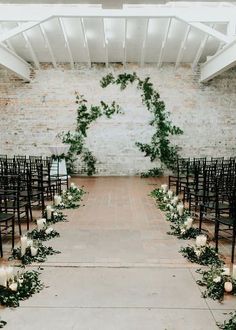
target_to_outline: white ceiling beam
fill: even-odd
[[[190,30],[191,30],[191,26],[189,25],[188,25],[185,32],[184,37],[181,43],[181,44],[177,57],[175,67],[175,71],[179,66],[179,65],[183,57],[184,52],[186,48],[186,44]]]
[[[18,76],[22,79],[28,82],[30,81],[30,65],[26,62],[20,57],[14,53],[5,46],[2,44],[0,44],[0,65],[8,69]]]
[[[105,53],[105,63],[107,69],[108,67],[109,62],[108,51],[108,40],[106,35],[105,24],[104,19],[102,19],[103,29],[103,38]]]
[[[121,9],[107,9],[88,7],[76,5],[68,6],[68,4],[59,4],[61,6],[37,4],[31,4],[29,9],[29,4],[21,5],[13,5],[0,5],[0,21],[20,21],[18,22],[33,21],[38,22],[40,17],[44,16],[46,11],[48,15],[56,17],[114,17],[118,18],[129,17],[151,17],[149,18],[163,17],[167,18],[171,17],[175,18],[181,16],[186,20],[194,22],[228,22],[231,18],[234,19],[236,12],[236,7],[218,7],[196,6],[188,8],[179,6],[180,7],[166,7],[162,5],[136,8],[128,7]]]
[[[151,20],[147,19],[146,20],[145,25],[145,29],[143,41],[141,51],[140,64],[141,68],[144,64],[145,58],[146,44],[148,36],[149,22]]]
[[[43,26],[40,23],[39,27],[45,42],[45,44],[48,50],[51,57],[52,63],[54,68],[57,68],[56,58],[55,57],[50,43],[45,30]]]
[[[40,64],[35,52],[29,39],[26,32],[22,32],[22,35],[25,41],[26,45],[26,46],[29,50],[31,55],[31,57],[34,63],[34,65],[36,69],[40,69]]]
[[[193,22],[189,20],[184,20],[180,15],[179,19],[187,24],[188,24],[200,31],[205,33],[217,39],[222,42],[227,43],[231,42],[232,41],[232,37],[230,36],[228,36],[218,31],[207,25],[200,22]]]
[[[210,36],[206,34],[203,38],[201,42],[195,57],[192,64],[192,70],[194,71],[196,68],[201,57],[204,50],[204,49],[209,37]]]
[[[217,53],[208,59],[205,63],[201,65],[201,71],[200,82],[206,82],[232,67],[236,65],[236,40],[233,41],[233,42],[225,46]]]
[[[65,45],[67,49],[69,57],[70,65],[71,65],[71,69],[74,69],[75,68],[74,64],[74,60],[72,54],[69,42],[67,35],[66,29],[65,26],[63,19],[63,18],[59,17],[61,18],[58,18],[59,23],[62,30],[65,43]]]
[[[41,23],[46,21],[50,19],[50,17],[48,16],[41,19],[36,22],[29,22],[21,24],[14,28],[4,32],[5,33],[0,34],[0,42],[3,42],[9,39],[29,30],[34,27],[37,26]],[[18,22],[19,22],[17,19],[15,20]]]
[[[83,18],[80,18],[80,22],[83,35],[84,41],[84,45],[86,49],[87,53],[87,56],[88,60],[87,60],[89,68],[91,68],[91,60],[89,48],[88,43],[85,27]]]
[[[236,19],[232,20],[230,20],[227,25],[227,35],[231,37],[235,37],[236,31]]]
[[[161,48],[158,61],[157,66],[159,70],[162,64],[163,57],[166,44],[166,41],[167,43],[170,28],[172,19],[170,18],[169,17],[167,24],[166,30],[165,31],[164,38],[162,42]]]
[[[128,26],[127,17],[124,22],[125,26],[124,24],[124,34],[123,49],[123,67],[126,68],[127,54],[127,24]]]
[[[207,33],[203,38],[201,42],[195,57],[192,64],[192,70],[195,71],[197,67],[199,61],[201,57],[207,42],[209,38],[209,36]],[[216,26],[213,24],[210,26],[213,28]]]

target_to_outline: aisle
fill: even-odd
[[[148,194],[153,188],[153,180],[123,177],[89,178],[73,180],[79,184],[83,184],[89,193],[84,200],[85,207],[79,209],[67,211],[69,223],[60,223],[55,226],[61,234],[60,238],[52,240],[48,244],[61,251],[61,254],[49,257],[47,262],[42,265],[43,269],[41,278],[47,287],[40,293],[35,295],[30,299],[21,303],[21,307],[15,310],[5,309],[1,311],[1,317],[9,322],[5,329],[64,330],[70,329],[81,330],[195,330],[210,330],[217,329],[214,317],[218,320],[225,318],[221,310],[234,308],[235,300],[226,302],[222,305],[212,301],[202,299],[198,286],[195,282],[195,268],[178,253],[179,248],[187,243],[167,235],[168,225]]]

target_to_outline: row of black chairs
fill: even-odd
[[[231,239],[232,244],[231,261],[234,262],[234,257],[236,230],[236,165],[235,158],[231,157],[230,159],[218,158],[213,158],[209,160],[205,158],[194,158],[196,159],[183,158],[178,160],[177,168],[175,174],[169,177],[169,187],[174,187],[177,195],[178,194],[182,193],[184,203],[188,203],[189,211],[195,213],[196,216],[199,216],[199,229],[202,230],[202,224],[204,220],[213,221],[214,225],[214,236],[216,247],[216,251],[218,251],[219,239],[224,232],[224,237]]]
[[[17,156],[10,158],[0,154],[0,251],[1,257],[3,256],[2,241],[2,237],[6,234],[8,235],[11,231],[12,247],[14,247],[15,229],[15,222],[18,222],[19,234],[22,235],[21,223],[22,219],[26,219],[27,225],[27,231],[29,228],[29,222],[33,219],[32,210],[35,206],[40,207],[43,216],[45,208],[45,199],[53,199],[55,193],[60,193],[63,185],[68,186],[68,175],[64,173],[62,176],[59,172],[59,162],[55,162],[49,157],[45,158],[33,156],[27,158],[24,156]]]

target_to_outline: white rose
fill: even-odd
[[[198,235],[196,238],[196,246],[199,247],[205,246],[207,242],[207,237],[204,235]]]
[[[72,196],[70,194],[68,197],[68,200],[72,200]]]
[[[29,239],[27,241],[27,247],[31,247],[33,244],[33,240]]]
[[[169,198],[170,199],[171,199],[173,195],[173,191],[169,190],[168,190],[167,194]]]
[[[58,216],[58,213],[56,212],[53,213],[54,216]]]
[[[45,232],[48,236],[53,230],[53,228],[52,227],[48,227],[45,231]]]
[[[218,276],[214,278],[213,281],[213,282],[217,283],[221,282],[221,278],[222,277]]]
[[[163,201],[166,202],[168,200],[166,196],[164,196]]]
[[[9,284],[9,289],[13,291],[17,291],[18,286],[17,282],[13,282],[10,286]]]
[[[202,252],[201,250],[196,250],[195,253],[198,258],[199,258]]]
[[[184,224],[186,228],[186,229],[190,229],[192,227],[193,219],[190,217],[188,217],[184,223]]]

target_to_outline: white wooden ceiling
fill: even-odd
[[[124,66],[130,62],[136,62],[142,66],[146,63],[154,63],[160,68],[164,62],[174,62],[176,69],[182,63],[191,63],[195,68],[198,63],[204,62],[234,40],[236,32],[236,7],[234,2],[203,2],[199,3],[191,2],[170,2],[166,4],[152,5],[145,5],[138,1],[132,1],[139,5],[123,5],[122,9],[103,9],[101,5],[75,5],[61,4],[56,5],[16,4],[0,5],[0,45],[8,47],[7,49],[35,67],[40,69],[40,63],[51,62],[56,68],[58,63],[70,63],[73,69],[75,63],[99,63],[104,63],[107,67],[110,63],[121,62]],[[106,5],[107,1],[102,4]]]

